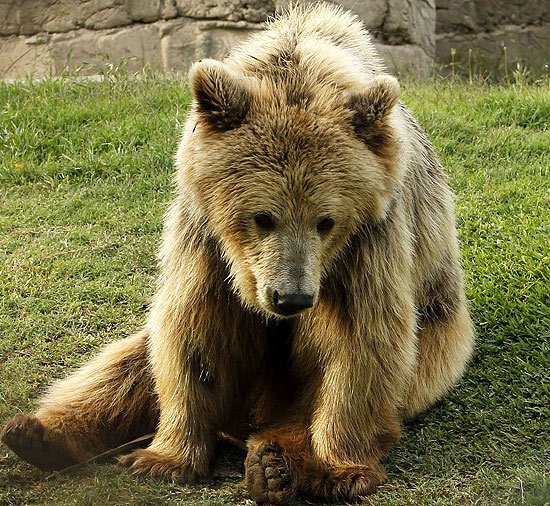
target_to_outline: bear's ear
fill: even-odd
[[[358,136],[374,149],[381,143],[385,141],[384,137],[389,133],[386,127],[386,120],[388,115],[397,102],[400,94],[400,87],[398,81],[393,76],[386,75],[376,77],[367,83],[364,89],[360,90],[354,90],[351,94],[348,100],[348,107],[352,112],[352,124]]]
[[[189,72],[189,79],[193,95],[198,105],[198,112],[210,126],[219,131],[226,131],[239,127],[245,119],[250,106],[251,96],[247,84],[224,63],[211,59],[205,59],[193,64]]]

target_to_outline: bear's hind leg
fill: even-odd
[[[1,440],[21,458],[38,468],[45,470],[58,470],[67,467],[76,463],[76,462],[59,439],[46,428],[36,416],[19,414],[10,419],[3,428],[1,434]]]
[[[89,363],[65,379],[54,385],[40,402],[38,411],[33,415],[18,415],[7,422],[0,434],[2,441],[23,459],[40,468],[48,470],[63,468],[88,459],[118,445],[155,430],[158,417],[158,411],[147,356],[147,333],[144,331],[133,336],[111,344]]]
[[[412,378],[405,404],[404,413],[406,418],[412,417],[428,408],[441,398],[458,380],[462,375],[473,348],[474,335],[473,328],[464,299],[461,295],[451,309],[444,310],[436,298],[428,309],[421,310],[419,319],[417,364],[415,373]]]

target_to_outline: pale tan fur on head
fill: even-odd
[[[240,75],[228,64],[212,60],[204,60],[192,66],[189,77],[195,102],[196,121],[192,131],[186,133],[186,152],[182,153],[183,189],[204,221],[209,224],[229,264],[233,286],[246,304],[262,312],[277,313],[273,303],[278,294],[306,294],[316,300],[322,279],[334,258],[338,256],[351,234],[364,222],[383,217],[400,168],[399,147],[393,140],[390,115],[399,96],[399,86],[394,78],[384,75],[361,81],[353,79],[347,82],[339,76],[339,48],[313,36],[273,56],[254,73]],[[258,214],[267,215],[273,224],[270,230],[262,229],[255,220]],[[313,51],[309,46],[322,43],[332,47],[332,52]],[[318,231],[319,223],[334,222],[330,230]]]

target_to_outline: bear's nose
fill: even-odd
[[[285,315],[289,315],[297,313],[302,310],[313,307],[313,295],[304,293],[278,294],[280,293],[274,290],[273,297],[273,302],[279,313]]]

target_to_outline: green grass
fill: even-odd
[[[162,214],[171,198],[172,156],[190,100],[182,79],[151,76],[139,81],[110,75],[104,82],[61,80],[0,85],[0,424],[12,414],[32,410],[37,397],[47,384],[87,360],[103,344],[139,329],[154,288],[156,248],[161,231]],[[404,99],[427,130],[443,160],[457,196],[457,215],[472,313],[478,330],[476,353],[461,384],[447,398],[418,419],[407,424],[403,437],[386,460],[390,482],[364,502],[373,505],[544,505],[550,503],[550,225],[550,90],[546,87],[527,86],[512,88],[433,83],[404,86]],[[195,486],[181,486],[130,477],[112,465],[91,465],[67,475],[48,475],[34,469],[0,447],[0,505],[93,505],[244,504],[249,500],[234,475]]]

